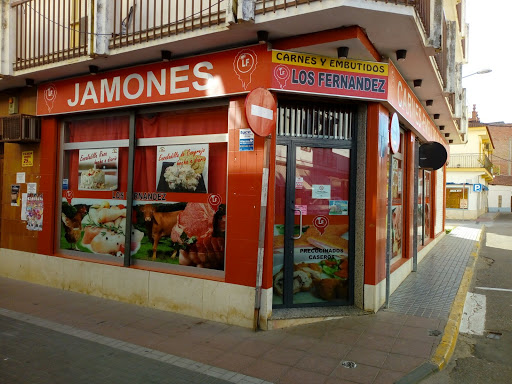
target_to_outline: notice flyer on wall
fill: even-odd
[[[26,213],[27,229],[33,231],[42,231],[43,223],[43,210],[44,206],[43,199],[43,194],[27,194]]]
[[[196,145],[183,145],[161,146],[157,148],[156,184],[158,192],[206,193],[208,192],[208,184],[209,144],[198,144]]]
[[[11,206],[19,206],[20,204],[20,185],[14,184],[12,185],[11,186]]]
[[[101,149],[95,149],[79,150],[79,157],[78,174],[79,179],[78,190],[91,190],[95,191],[114,190],[118,189],[118,170],[119,148],[103,148]]]

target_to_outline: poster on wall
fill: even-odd
[[[27,194],[26,211],[26,226],[27,230],[36,231],[42,231],[43,225],[43,213],[44,207],[43,198],[43,194],[29,193]]]
[[[79,179],[78,190],[84,190],[100,191],[109,190],[116,190],[118,186],[118,170],[119,148],[103,148],[101,149],[95,149],[79,150],[79,166],[78,164]]]
[[[19,206],[20,204],[20,185],[16,185],[18,184],[14,185],[11,185],[11,206]]]
[[[209,144],[197,144],[195,145],[183,145],[161,146],[157,149],[156,184],[158,192],[206,193],[208,192],[208,173],[209,157],[208,159],[209,148]]]
[[[402,207],[401,205],[397,205],[392,207],[392,234],[391,232],[392,240],[392,257],[402,256]]]
[[[61,216],[61,231],[60,248],[66,250],[73,250],[88,253],[110,255],[116,257],[123,257],[125,252],[126,210],[125,201],[118,200],[114,201],[91,199],[71,199],[70,203],[63,197]],[[132,230],[132,252],[136,251],[140,245],[143,234],[135,230]]]
[[[177,202],[135,201],[132,218],[131,235],[131,254],[134,259],[192,267],[206,268],[224,270],[225,226],[226,204],[212,205],[207,203]],[[127,209],[124,201],[116,200],[83,199],[73,198],[70,203],[63,197],[62,204],[60,249],[114,257],[124,257],[125,253],[126,215]]]
[[[301,227],[297,225],[294,229],[294,236],[302,229],[302,233],[299,239],[293,241],[293,251],[293,303],[312,303],[348,299],[349,269],[348,251],[349,247],[349,225],[340,223],[347,220],[342,220],[343,216],[338,216],[339,220],[332,217],[326,220],[320,221],[315,220],[310,224],[306,224]],[[285,289],[284,282],[285,278],[284,269],[284,225],[274,225],[273,303],[281,303]]]

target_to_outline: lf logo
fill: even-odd
[[[240,51],[235,58],[233,65],[234,65],[234,70],[241,82],[244,89],[247,89],[247,87],[251,82],[252,73],[255,71],[257,64],[257,56],[254,51],[245,49]]]
[[[278,65],[274,70],[274,75],[281,89],[285,88],[287,80],[289,79],[290,75],[290,70],[287,66],[283,65]]]
[[[313,221],[313,224],[318,231],[319,231],[322,236],[324,232],[329,223],[329,218],[323,215],[318,215],[320,216],[316,216]]]

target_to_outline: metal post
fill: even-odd
[[[125,241],[124,264],[125,267],[129,267],[131,264],[131,229],[133,205],[133,184],[134,174],[135,146],[136,137],[135,116],[135,111],[130,111],[129,128],[129,143],[128,166],[128,177],[126,203],[126,208]]]
[[[389,308],[390,284],[390,267],[392,248],[392,184],[393,164],[392,166],[393,159],[393,155],[390,150],[389,156],[388,189],[388,195],[387,230],[386,253],[386,308]]]
[[[418,258],[417,254],[418,250],[418,192],[418,185],[419,161],[419,143],[416,141],[414,145],[414,169],[413,194],[414,198],[413,203],[413,264],[412,271],[415,272],[417,271]]]

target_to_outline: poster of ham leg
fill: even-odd
[[[158,192],[206,193],[208,192],[208,162],[209,144],[197,144],[195,145],[183,145],[159,146],[157,150],[156,183]]]
[[[110,190],[116,190],[118,186],[118,170],[119,148],[103,148],[101,149],[88,149],[79,151],[79,164],[78,168],[79,172],[79,184],[78,190],[91,190],[95,191]]]

